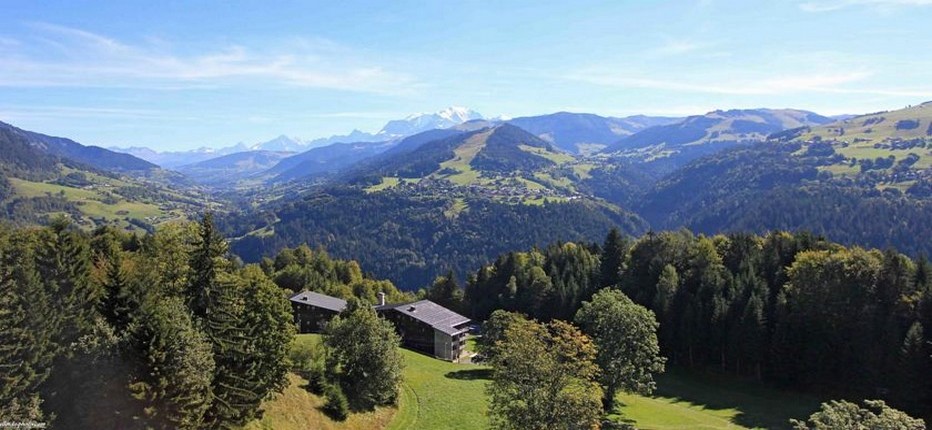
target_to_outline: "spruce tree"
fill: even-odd
[[[205,416],[205,427],[214,428],[228,428],[243,425],[254,417],[262,401],[261,384],[256,378],[257,366],[255,352],[250,350],[249,328],[245,326],[243,315],[245,303],[242,299],[240,281],[235,276],[220,272],[213,281],[210,294],[203,296],[203,316],[200,323],[211,344],[215,365],[211,386],[212,400]]]
[[[187,310],[179,298],[166,298],[153,304],[142,312],[139,327],[133,337],[140,371],[136,381],[132,386],[134,391],[146,404],[147,425],[157,428],[199,429],[204,425],[204,415],[211,403],[211,385],[214,374],[214,362],[211,344],[203,333],[197,330]]]
[[[0,247],[0,383],[0,420],[29,420],[42,421],[40,389],[48,378],[59,350],[56,340],[59,336],[59,312],[52,307],[51,297],[36,272],[33,234],[18,232],[3,238]]]
[[[39,388],[48,376],[54,355],[53,341],[55,325],[48,310],[48,297],[35,275],[30,257],[31,253],[23,241],[11,246],[4,240],[0,256],[0,421],[41,421],[43,416],[39,407],[41,403]]]
[[[106,268],[105,277],[103,281],[103,297],[100,302],[100,313],[113,328],[119,333],[126,329],[131,321],[139,299],[133,296],[134,292],[130,287],[130,281],[123,267],[123,256],[118,250],[105,262]]]
[[[61,326],[56,340],[59,345],[64,346],[71,344],[81,335],[91,330],[95,313],[102,294],[97,286],[90,280],[90,255],[88,239],[81,233],[73,230],[69,222],[63,218],[57,218],[41,233],[37,256],[39,274],[51,297],[54,309],[59,315]]]
[[[621,274],[626,253],[628,249],[628,244],[617,228],[612,228],[608,234],[602,247],[601,264],[600,268],[601,282],[602,287],[618,286],[621,279]]]
[[[196,317],[202,318],[206,316],[210,304],[213,300],[212,295],[216,294],[218,273],[222,272],[226,268],[226,263],[223,259],[227,251],[227,244],[220,234],[216,231],[213,221],[213,215],[209,212],[204,215],[200,226],[198,236],[189,259],[190,272],[187,289],[187,295],[189,302],[189,306]]]

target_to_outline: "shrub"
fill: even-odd
[[[323,407],[323,411],[334,420],[341,421],[345,420],[349,414],[349,402],[342,389],[337,384],[326,384],[324,388],[324,395],[326,399],[326,402]]]

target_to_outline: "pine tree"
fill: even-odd
[[[63,218],[57,218],[41,233],[37,256],[39,274],[51,297],[53,305],[60,318],[61,326],[56,342],[63,346],[71,344],[81,335],[91,330],[98,303],[102,295],[100,289],[90,280],[90,253],[87,238],[79,232],[72,230],[68,221]]]
[[[600,279],[602,287],[619,286],[621,279],[621,274],[626,253],[628,249],[629,245],[617,228],[612,228],[608,234],[602,247],[601,263],[600,268]]]
[[[187,295],[189,302],[189,306],[195,316],[201,318],[206,316],[210,304],[213,300],[212,295],[217,294],[215,290],[218,274],[227,266],[223,258],[227,251],[227,244],[214,226],[212,213],[207,212],[200,223],[199,235],[189,259],[190,273],[187,289]]]
[[[204,316],[199,321],[212,346],[215,365],[211,386],[212,396],[211,404],[205,415],[205,428],[228,428],[242,425],[253,418],[262,400],[258,381],[255,380],[256,366],[254,352],[249,350],[250,342],[248,330],[242,317],[245,305],[240,295],[242,289],[238,279],[231,275],[220,273],[212,282],[211,293],[204,296],[203,309]]]
[[[215,369],[211,346],[206,336],[197,330],[187,310],[178,298],[167,298],[153,304],[142,312],[140,326],[134,335],[138,360],[142,370],[132,388],[145,403],[149,426],[160,428],[197,429],[202,427],[205,413],[210,404],[211,396],[211,384]]]
[[[123,332],[131,322],[134,312],[138,307],[138,299],[132,295],[136,293],[130,287],[130,281],[123,267],[123,256],[118,250],[106,262],[106,271],[103,283],[103,297],[100,302],[100,313],[117,332]]]

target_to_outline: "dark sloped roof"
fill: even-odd
[[[393,310],[409,316],[424,323],[429,325],[433,328],[451,336],[456,334],[465,330],[457,327],[469,322],[470,319],[428,300],[423,300],[411,303],[378,307],[377,309],[381,311]]]
[[[305,291],[294,295],[289,299],[293,302],[317,307],[337,312],[341,312],[346,308],[347,302],[341,299],[318,293],[309,291]]]

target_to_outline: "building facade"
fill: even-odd
[[[427,300],[398,304],[384,304],[384,295],[380,295],[380,304],[374,307],[379,315],[392,323],[400,336],[404,347],[448,361],[457,361],[465,352],[466,338],[471,320],[431,301]],[[301,292],[290,298],[299,333],[319,333],[327,322],[346,308],[346,301],[334,297],[312,292]]]
[[[318,333],[322,332],[324,325],[346,308],[347,301],[341,299],[309,291],[293,295],[290,299],[293,311],[294,319],[298,329],[299,333]]]

